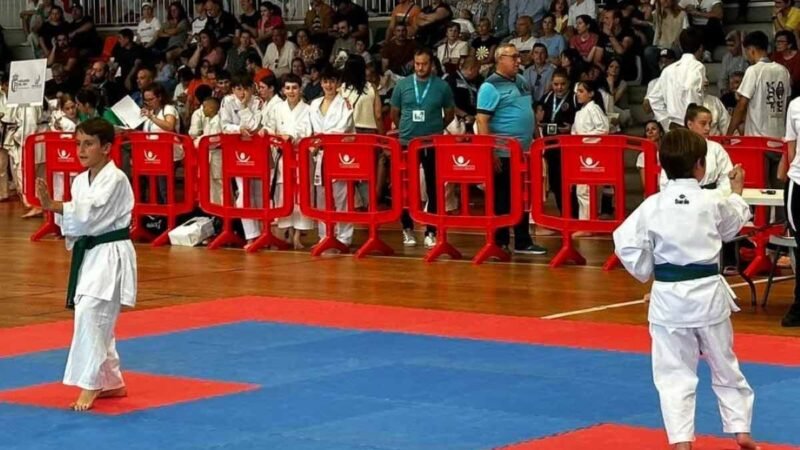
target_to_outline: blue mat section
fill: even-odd
[[[294,450],[385,449],[487,449],[601,423],[617,423],[661,428],[661,421],[656,392],[652,385],[649,356],[642,355],[458,339],[253,322],[234,324],[118,342],[124,369],[161,374],[260,384],[261,390],[110,417],[0,403],[0,449],[83,449],[101,444],[105,448],[130,449],[290,449]],[[795,407],[800,396],[800,368],[745,364],[744,371],[757,394],[754,431],[763,441],[800,445],[800,418]],[[0,390],[56,381],[62,377],[66,350],[0,359]],[[707,370],[702,368],[698,399],[697,432],[704,434],[721,434],[721,425]]]

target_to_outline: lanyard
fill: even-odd
[[[555,120],[556,115],[560,110],[563,105],[563,103],[567,100],[568,96],[569,95],[565,95],[561,102],[557,104],[556,101],[557,99],[554,94],[553,99],[553,107],[551,116],[551,120]]]
[[[418,106],[422,106],[422,103],[427,95],[431,84],[431,79],[429,78],[426,86],[423,92],[421,98],[420,96],[417,77],[415,74],[413,79],[414,85],[415,95],[416,101]]]

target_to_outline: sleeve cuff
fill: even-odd
[[[491,111],[483,109],[477,109],[477,113],[486,115],[490,116],[490,117],[494,115],[494,111]]]

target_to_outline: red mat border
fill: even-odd
[[[581,450],[598,448],[622,450],[663,449],[668,449],[666,432],[660,429],[614,424],[600,424],[595,426],[574,430],[560,434],[501,447],[497,450]],[[738,450],[739,448],[732,437],[698,436],[693,446],[694,450]],[[798,446],[763,443],[759,442],[761,450],[800,450]]]
[[[650,352],[650,339],[646,326],[492,315],[475,313],[433,310],[327,301],[250,296],[225,299],[145,310],[125,312],[120,317],[116,334],[118,339],[128,339],[247,321],[264,321],[374,331],[397,332],[455,338],[461,338],[645,354]],[[0,329],[0,357],[20,356],[31,353],[69,347],[73,325],[72,320],[50,323]],[[735,347],[739,359],[746,362],[800,367],[800,338],[746,334],[736,334]]]

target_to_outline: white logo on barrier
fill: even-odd
[[[606,169],[600,166],[600,161],[595,160],[591,157],[579,156],[581,167],[581,171],[586,172],[604,172]]]
[[[160,161],[157,154],[150,150],[146,150],[144,153],[144,159],[146,164],[156,164],[160,163]]]
[[[73,157],[67,150],[63,149],[59,149],[57,152],[57,158],[59,162],[74,162],[74,158]]]
[[[475,170],[475,166],[471,164],[471,160],[467,159],[463,156],[452,155],[452,159],[454,164],[454,170],[467,171],[471,171]]]
[[[360,164],[356,161],[355,157],[351,156],[348,154],[343,154],[339,153],[340,168],[356,169],[360,168]]]
[[[235,151],[234,153],[236,157],[236,164],[239,166],[254,166],[255,162],[251,160],[251,156],[249,153],[242,151]]]

